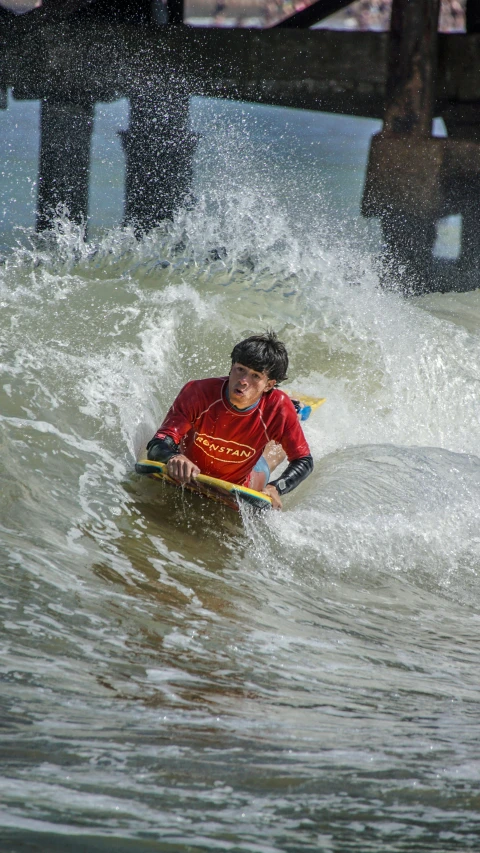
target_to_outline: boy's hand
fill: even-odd
[[[184,455],[180,454],[169,459],[167,465],[167,472],[170,477],[182,483],[186,483],[190,481],[194,481],[196,477],[200,474],[200,469]]]
[[[273,509],[280,510],[282,509],[282,504],[279,493],[276,488],[272,485],[268,485],[264,488],[263,492],[269,496],[272,500],[272,505]]]

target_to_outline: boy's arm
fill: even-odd
[[[170,477],[184,483],[194,479],[200,473],[200,469],[180,451],[179,447],[170,436],[159,436],[152,439],[147,446],[147,457],[152,460],[167,463],[167,471]]]
[[[193,383],[189,382],[179,393],[162,424],[147,445],[147,457],[152,460],[167,463],[167,471],[170,476],[182,482],[187,482],[195,477],[200,473],[200,469],[180,452],[180,443],[184,435],[192,428],[195,415],[195,395],[191,394]]]
[[[197,400],[196,387],[198,383],[190,380],[180,391],[166,415],[161,425],[147,445],[148,458],[156,461],[167,462],[169,458],[180,452],[179,446],[183,438],[192,428],[196,416]]]
[[[298,486],[313,470],[314,465],[312,456],[309,454],[290,461],[284,472],[275,480],[270,482],[267,486],[274,486],[280,496],[288,493]]]
[[[310,450],[298,418],[297,412],[290,398],[283,400],[283,408],[285,419],[282,426],[282,436],[276,439],[282,446],[290,463],[279,477],[269,483],[267,487],[273,487],[279,496],[283,496],[293,490],[312,472],[314,465]]]

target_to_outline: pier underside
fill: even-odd
[[[462,215],[462,242],[459,263],[465,269],[464,281],[475,287],[480,253],[477,237],[480,160],[480,33],[435,35],[430,77],[419,85],[428,108],[421,101],[414,106],[424,122],[421,132],[401,123],[401,114],[411,112],[412,104],[392,106],[392,33],[354,32],[281,28],[266,30],[228,30],[174,26],[151,26],[86,19],[80,24],[76,16],[34,24],[33,17],[0,19],[0,47],[3,58],[0,73],[0,92],[12,89],[14,98],[42,100],[42,148],[39,183],[38,228],[46,227],[56,203],[64,202],[75,219],[87,218],[91,116],[94,103],[127,97],[131,104],[131,125],[123,139],[127,162],[126,222],[134,222],[141,232],[172,214],[188,195],[194,140],[188,126],[188,98],[195,94],[386,120],[383,133],[372,141],[362,213],[381,218],[389,251],[399,256],[421,289],[450,287],[446,277],[432,280],[430,259],[438,218],[452,214]],[[430,129],[432,117],[443,117],[449,138],[435,140]],[[408,86],[413,54],[407,52],[402,74],[399,86]],[[169,113],[158,133],[157,115]],[[72,161],[81,166],[71,175]],[[437,0],[421,0],[428,6]]]

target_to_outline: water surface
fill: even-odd
[[[478,291],[408,300],[378,286],[378,228],[357,218],[372,122],[197,100],[191,114],[201,139],[196,158],[196,207],[139,242],[121,224],[123,166],[116,132],[129,121],[125,103],[97,108],[89,236],[60,218],[53,235],[33,236],[38,106],[12,102],[0,119],[7,143],[1,189],[5,228],[0,281],[1,325],[0,533],[2,688],[1,834],[7,851],[227,851],[258,853],[309,851],[455,851],[476,849],[479,832],[480,480],[478,396],[480,373],[480,304]],[[239,514],[134,475],[134,460],[185,380],[227,372],[230,349],[241,336],[268,326],[277,330],[292,354],[288,387],[328,399],[304,427],[316,462],[313,475],[286,500],[283,514]]]

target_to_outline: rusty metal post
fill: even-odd
[[[435,100],[435,78],[437,59],[437,32],[440,0],[393,0],[389,50],[389,59],[383,131],[372,138],[362,209],[364,216],[380,216],[386,245],[386,254],[398,269],[402,268],[406,276],[408,289],[424,289],[428,284],[436,226],[442,202],[441,174],[444,151],[441,140],[436,140],[431,137]]]

